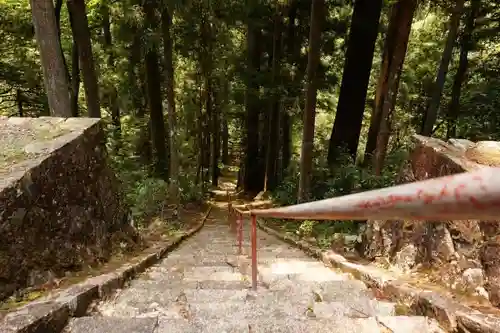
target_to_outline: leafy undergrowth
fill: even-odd
[[[309,220],[301,221],[299,220],[289,221],[278,219],[266,219],[265,224],[269,227],[282,232],[299,238],[307,241],[312,244],[317,246],[322,249],[329,249],[337,243],[345,245],[353,244],[356,240],[356,242],[361,239],[358,236],[360,232],[357,224],[353,221],[313,221]]]
[[[370,167],[361,167],[345,155],[341,157],[342,163],[338,164],[343,166],[333,170],[317,161],[315,163],[311,177],[310,201],[325,199],[394,185],[401,166],[407,158],[405,148],[393,152],[388,156],[386,166],[383,173],[379,176],[375,175]],[[266,219],[266,225],[273,228],[299,237],[323,249],[334,248],[338,250],[346,248],[352,248],[361,242],[361,235],[364,229],[364,223],[350,220],[336,221],[295,220],[291,221],[272,219]],[[298,189],[299,178],[298,163],[291,163],[284,180],[272,194],[272,200],[278,206],[283,206],[296,204]]]
[[[118,233],[112,236],[112,254],[107,262],[102,263],[85,267],[78,271],[70,272],[66,272],[65,276],[60,278],[52,278],[44,284],[40,286],[20,290],[14,295],[0,303],[0,318],[8,312],[46,295],[59,290],[81,282],[88,278],[112,272],[127,263],[133,263],[139,259],[145,252],[151,246],[168,242],[178,236],[200,223],[206,212],[208,206],[203,204],[197,205],[191,204],[180,210],[179,221],[166,220],[159,217],[151,218],[147,226],[137,228],[139,238],[135,240],[126,239],[130,236]]]

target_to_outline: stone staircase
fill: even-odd
[[[395,304],[376,300],[365,285],[347,275],[329,268],[300,251],[262,232],[258,232],[259,288],[255,293],[251,289],[249,260],[236,256],[237,248],[234,235],[230,233],[228,226],[220,221],[225,221],[224,211],[218,209],[200,232],[180,245],[178,249],[130,283],[128,287],[116,293],[113,298],[97,304],[93,312],[87,316],[73,319],[66,328],[66,332],[77,333],[107,332],[112,333],[209,333],[306,332],[370,333],[388,332],[403,333],[432,333],[443,332],[433,320],[417,316],[399,316],[395,314]],[[249,250],[249,228],[244,228],[245,248]]]

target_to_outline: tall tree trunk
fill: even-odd
[[[445,47],[442,56],[434,87],[429,105],[425,113],[425,117],[422,126],[421,135],[428,136],[432,135],[434,125],[437,119],[438,112],[445,81],[455,42],[462,12],[463,10],[465,0],[457,0],[450,19],[449,24],[448,34]]]
[[[198,161],[198,165],[196,178],[196,182],[201,184],[201,189],[202,193],[204,192],[203,175],[204,156],[203,145],[203,102],[204,98],[203,97],[203,92],[202,85],[200,82],[199,87],[199,106],[197,110],[197,116],[196,120],[197,128],[197,143]]]
[[[23,97],[20,89],[17,89],[16,92],[16,100],[18,109],[18,113],[19,117],[23,117],[24,116],[23,107]]]
[[[292,142],[291,129],[292,121],[288,109],[283,108],[280,117],[280,125],[281,129],[280,136],[281,159],[279,161],[280,165],[277,173],[279,174],[278,181],[282,180],[290,163],[292,155]],[[292,64],[297,67],[297,61],[300,56],[300,46],[298,42],[298,36],[296,32],[296,25],[295,23],[297,16],[299,1],[297,0],[291,0],[288,5],[288,22],[287,31],[284,37],[286,40],[286,49],[283,50],[283,54],[292,54]],[[287,95],[291,96],[295,96],[296,86],[300,79],[300,75],[292,74],[292,84],[287,84]]]
[[[282,17],[281,8],[278,6],[274,21],[273,44],[272,71],[272,77],[273,89],[271,93],[269,128],[268,150],[266,158],[266,162],[265,189],[271,191],[275,189],[277,185],[277,166],[279,151],[279,135],[280,129],[279,125],[280,121],[280,97],[277,90],[280,84],[281,55],[282,43],[283,40],[282,35]]]
[[[471,6],[462,37],[460,41],[460,48],[459,65],[454,80],[452,88],[451,101],[448,111],[447,128],[447,138],[451,138],[456,136],[456,131],[458,119],[460,112],[460,106],[461,88],[464,81],[465,81],[468,68],[468,54],[472,47],[473,41],[472,36],[475,26],[475,20],[480,9],[481,1],[479,0],[471,0]]]
[[[160,72],[158,62],[157,45],[151,42],[146,52],[145,67],[146,65],[146,79],[147,93],[150,111],[151,133],[151,137],[155,155],[155,169],[156,175],[168,181],[167,154],[165,142],[165,128],[162,105],[161,86]],[[143,4],[143,9],[145,14],[146,24],[148,28],[153,29],[158,23],[155,16],[155,10],[157,7],[157,0],[146,0]]]
[[[333,166],[336,162],[340,152],[345,148],[355,161],[365,107],[367,89],[371,70],[376,39],[378,34],[379,21],[382,5],[382,0],[355,0],[345,60],[344,69],[336,115],[329,143],[328,158],[329,165]]]
[[[287,111],[284,111],[282,118],[282,169],[283,171],[287,170],[290,164],[292,156],[292,146],[291,123],[291,117]]]
[[[212,186],[218,186],[219,168],[220,146],[220,122],[219,118],[220,108],[220,82],[218,86],[217,92],[214,93],[214,106],[213,110],[211,126],[212,130],[212,146],[211,144],[212,152]]]
[[[93,57],[92,50],[91,37],[87,18],[85,0],[68,0],[68,7],[72,15],[74,22],[73,28],[79,53],[80,63],[82,70],[85,95],[88,112],[88,116],[94,118],[101,118],[98,83]]]
[[[59,41],[60,48],[64,65],[65,74],[67,77],[69,82],[71,81],[66,60],[60,39],[61,35],[60,23],[61,13],[63,2],[63,0],[56,0],[55,5],[55,16],[56,22]]]
[[[128,66],[128,93],[130,97],[132,106],[135,112],[136,116],[143,117],[145,113],[144,106],[144,98],[142,98],[143,94],[137,92],[142,91],[141,86],[140,80],[141,64],[141,38],[142,34],[137,27],[133,27],[132,35],[133,35],[132,41],[131,45],[129,49]]]
[[[248,79],[246,88],[245,105],[246,112],[245,125],[246,136],[245,141],[245,155],[244,178],[243,186],[245,191],[251,193],[257,193],[262,190],[263,186],[261,175],[259,156],[259,85],[255,78],[256,74],[260,69],[261,51],[259,47],[261,32],[259,27],[255,26],[254,17],[248,17],[247,28],[247,60],[248,64],[247,68],[247,72]]]
[[[208,182],[210,174],[211,150],[211,122],[213,111],[213,92],[212,81],[209,74],[205,79],[205,111],[203,118],[203,146],[202,150],[204,153],[204,164],[203,162],[204,174],[203,179]]]
[[[228,165],[230,164],[229,155],[229,132],[227,114],[223,112],[222,119],[222,134],[221,132],[222,140],[222,160],[223,164],[227,166]]]
[[[69,83],[65,67],[58,34],[54,8],[52,0],[30,0],[33,19],[33,23],[36,37],[39,47],[43,73],[45,89],[47,94],[50,111],[53,116],[66,117],[71,117],[71,108],[69,88]]]
[[[315,115],[316,111],[317,89],[317,69],[319,64],[321,49],[320,50],[322,25],[325,15],[325,4],[324,0],[312,0],[309,47],[307,73],[306,104],[303,116],[303,131],[300,166],[300,173],[298,197],[298,203],[307,201],[309,197],[314,145]]]
[[[167,108],[169,128],[170,167],[170,184],[169,188],[170,196],[177,205],[180,201],[179,192],[179,173],[180,169],[179,162],[179,147],[177,141],[177,124],[174,85],[173,46],[171,35],[172,15],[164,2],[161,15],[164,47],[164,60],[165,72]]]
[[[400,67],[399,71],[390,79],[389,83],[391,87],[389,91],[383,106],[381,124],[379,133],[377,137],[377,148],[375,152],[374,165],[375,175],[381,175],[385,159],[387,154],[387,150],[391,132],[392,118],[396,104],[397,97],[402,68]]]
[[[265,109],[269,104],[272,100],[272,88],[267,85],[264,88],[265,93],[260,101],[259,110],[259,157],[259,181],[262,185],[262,190],[266,190],[266,164],[268,153],[270,129],[271,113],[269,109],[268,110],[260,111],[261,109]],[[266,71],[272,76],[272,69],[273,57],[274,55],[272,51],[266,50],[266,52],[268,55]],[[270,43],[272,48],[272,43]]]
[[[72,50],[72,66],[71,89],[71,113],[73,117],[78,117],[79,113],[78,104],[79,93],[80,83],[80,75],[78,47],[76,41],[73,41]]]
[[[54,11],[57,29],[59,38],[60,38],[61,31],[60,28],[60,21],[61,13],[63,2],[63,0],[56,0],[55,3],[54,7]]]
[[[102,27],[104,38],[104,47],[107,51],[108,55],[108,60],[107,62],[110,69],[115,67],[115,61],[114,52],[112,46],[112,39],[110,18],[109,11],[109,5],[105,3],[101,6],[102,23]],[[109,87],[110,91],[105,98],[106,98],[108,104],[111,111],[112,122],[114,126],[115,132],[118,140],[121,133],[121,128],[120,109],[118,101],[118,93],[116,88],[113,84],[113,86]]]
[[[136,26],[131,26],[132,43],[128,50],[129,54],[128,59],[128,93],[134,113],[137,119],[143,121],[146,113],[146,109],[148,104],[147,99],[147,88],[145,70],[145,65],[141,57],[142,43],[141,44],[142,31]],[[145,127],[144,123],[141,123],[140,133],[139,133],[135,148],[137,156],[140,156],[141,164],[148,167],[152,162],[152,151],[149,125]]]
[[[378,80],[375,96],[375,103],[371,119],[364,159],[364,164],[367,165],[370,161],[377,148],[377,137],[379,134],[382,121],[386,121],[388,111],[394,107],[388,101],[389,96],[391,96],[393,91],[397,90],[396,81],[394,78],[402,69],[406,53],[413,18],[417,5],[417,0],[400,0],[392,6],[388,30],[384,46],[381,69]],[[392,99],[392,103],[396,103],[396,99]],[[383,110],[386,110],[385,115]]]

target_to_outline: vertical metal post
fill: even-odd
[[[232,221],[232,206],[231,202],[228,202],[228,222],[229,226],[231,229],[232,232],[234,229],[234,223]]]
[[[238,240],[238,254],[241,255],[242,253],[242,247],[243,229],[243,219],[242,214],[238,212],[237,214],[237,218],[238,236],[237,234]]]
[[[257,290],[257,234],[256,217],[255,215],[251,215],[251,237],[252,267],[252,288],[254,291]]]

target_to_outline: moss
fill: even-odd
[[[43,129],[39,131],[29,131],[25,134],[21,130],[21,134],[14,133],[10,134],[10,139],[4,141],[2,149],[0,149],[0,169],[5,169],[9,166],[36,157],[36,154],[32,154],[24,152],[24,147],[28,144],[35,141],[40,142],[49,141],[66,134],[70,132],[70,130],[58,127],[48,129]]]
[[[398,316],[403,316],[410,315],[411,313],[411,308],[407,305],[403,303],[397,303],[395,306],[395,315]]]
[[[43,296],[44,296],[48,293],[43,290],[34,290],[22,294],[20,297],[13,296],[9,298],[5,301],[0,303],[0,311],[10,311],[20,307]]]

